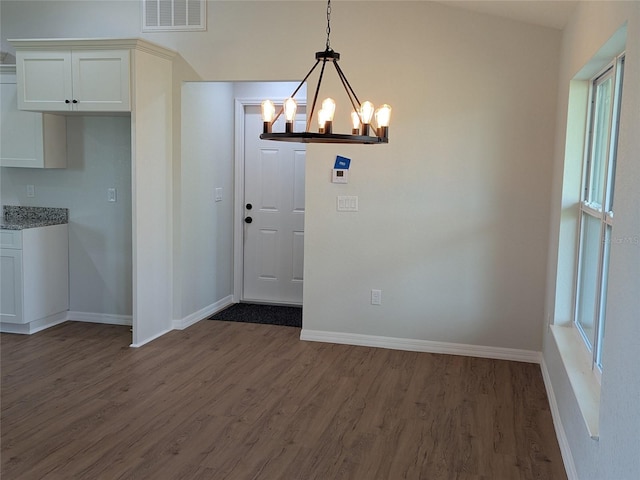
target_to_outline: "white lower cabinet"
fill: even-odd
[[[67,224],[61,224],[20,230],[0,230],[0,321],[4,324],[28,324],[67,311],[69,307],[68,230]]]

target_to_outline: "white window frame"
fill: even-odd
[[[615,169],[624,65],[624,51],[590,80],[589,107],[582,175],[580,208],[578,226],[578,244],[576,264],[573,316],[573,324],[580,334],[585,346],[591,357],[591,367],[600,382],[603,365],[602,360],[602,346],[604,338],[606,299],[606,292],[610,247],[614,222],[613,202]],[[606,161],[604,171],[603,187],[604,191],[599,203],[590,201],[590,193],[592,169],[592,144],[594,135],[593,126],[595,121],[596,103],[596,88],[604,78],[611,78],[613,87],[611,98],[611,110],[607,134]],[[580,323],[581,272],[585,241],[584,235],[585,225],[583,220],[588,217],[599,221],[599,238],[600,244],[598,253],[594,303],[593,307],[594,317],[593,322],[594,328],[593,339],[589,336]]]

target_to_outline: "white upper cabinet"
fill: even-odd
[[[103,51],[73,51],[71,56],[73,79],[73,103],[77,100],[78,104],[72,105],[80,111],[130,111],[130,52],[126,50],[107,50]]]
[[[17,91],[15,66],[1,65],[0,70],[0,166],[7,167],[52,168],[65,168],[67,163],[66,148],[66,120],[65,116],[46,113],[23,111],[17,110]]]
[[[29,41],[15,41],[18,91],[17,106],[21,110],[69,112],[127,112],[131,110],[130,92],[131,88],[130,60],[131,56],[129,49],[93,49],[78,45],[70,48],[62,48],[57,44],[31,44],[27,47],[20,46]]]

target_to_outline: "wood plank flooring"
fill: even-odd
[[[297,328],[203,320],[185,331],[174,331],[139,349],[129,348],[130,328],[69,322],[31,336],[1,334],[1,479],[214,479],[218,480],[277,479],[365,480],[392,479],[469,480],[566,479],[539,366],[525,363],[306,342],[300,342]]]

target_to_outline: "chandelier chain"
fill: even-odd
[[[330,50],[330,37],[331,29],[330,25],[331,7],[331,0],[328,0],[327,5],[327,14],[326,12],[327,20],[327,26],[326,31],[327,35],[326,44],[326,50]]]

